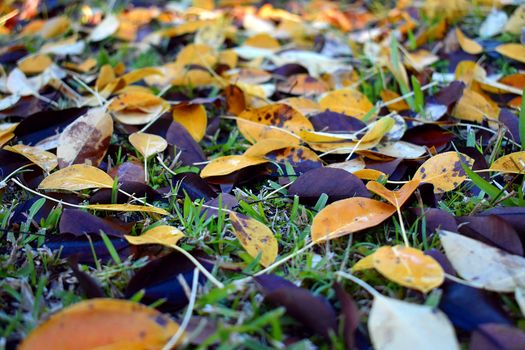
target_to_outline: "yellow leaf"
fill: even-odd
[[[352,172],[352,173],[359,178],[365,180],[369,180],[376,181],[382,177],[386,178],[387,176],[386,174],[380,171],[373,169],[362,169]]]
[[[270,265],[276,259],[278,252],[278,244],[271,230],[266,226],[258,221],[246,216],[234,212],[230,212],[230,219],[235,233],[241,244],[252,257],[256,257],[261,253],[260,264],[266,266]]]
[[[169,247],[176,245],[181,238],[184,237],[184,233],[174,227],[167,225],[160,225],[148,230],[144,232],[139,236],[124,235],[124,238],[130,243],[134,245],[153,244],[158,244]]]
[[[20,123],[5,123],[0,125],[0,147],[1,147],[5,144],[11,139],[15,136],[14,131],[18,125]]]
[[[285,140],[280,139],[276,138],[270,138],[264,139],[259,141],[250,147],[244,152],[244,156],[255,157],[263,157],[267,154],[271,152],[289,147],[289,143]]]
[[[399,190],[395,191],[388,190],[387,188],[378,182],[374,181],[368,182],[366,186],[368,190],[378,195],[393,205],[397,208],[401,208],[401,207],[410,197],[413,193],[418,187],[420,180],[415,179],[409,181],[400,188]]]
[[[123,92],[109,103],[108,109],[113,112],[117,120],[124,124],[135,125],[145,124],[149,122],[165,110],[167,110],[168,106],[166,102],[159,97],[148,92],[134,90]]]
[[[500,111],[498,106],[492,103],[479,93],[469,89],[463,91],[463,95],[454,108],[452,115],[456,118],[463,120],[481,123],[484,119],[493,120],[498,120]]]
[[[213,160],[204,167],[201,172],[201,177],[203,178],[227,175],[244,168],[265,163],[269,162],[266,159],[258,157],[253,157],[241,155],[234,155],[230,156],[226,156],[217,158]]]
[[[162,215],[170,215],[170,213],[163,209],[152,206],[147,206],[128,204],[91,204],[86,206],[87,209],[96,210],[116,211],[131,212],[143,212],[154,213]]]
[[[291,133],[296,134],[303,130],[313,130],[313,127],[309,120],[300,113],[288,105],[276,103],[271,105],[245,111],[240,114],[237,120],[237,125],[241,133],[249,142],[254,143],[262,139],[269,138],[279,138],[288,140],[292,144],[298,144],[300,139],[289,134]]]
[[[352,272],[360,271],[374,268],[374,253],[371,254],[361,259],[355,264],[352,267]]]
[[[460,159],[457,153],[452,151],[436,155],[430,158],[421,165],[416,172],[413,178],[424,182],[434,184],[434,193],[442,193],[450,191],[454,189],[462,183],[467,177],[461,166],[461,160],[470,167],[472,167],[474,160],[467,156],[462,154]]]
[[[201,141],[205,134],[207,125],[207,115],[206,110],[203,105],[195,104],[183,104],[174,106],[172,114],[174,120],[182,125],[189,132],[193,139],[197,142]]]
[[[409,110],[410,108],[408,104],[407,104],[405,100],[401,99],[394,103],[388,104],[387,107],[390,111],[402,111]],[[400,95],[392,90],[384,89],[380,94],[381,97],[384,102],[387,102],[398,99]]]
[[[154,75],[162,75],[162,71],[158,68],[150,67],[147,67],[143,68],[137,69],[126,74],[120,77],[125,83],[127,85],[132,84],[145,78]]]
[[[64,16],[58,16],[60,17],[55,17],[48,20],[44,23],[42,27],[38,32],[39,35],[45,39],[50,39],[58,36],[66,32],[69,28],[71,23],[68,17]]]
[[[491,165],[490,170],[504,173],[508,173],[525,174],[525,151],[519,151],[521,152],[516,152],[508,154],[498,159]]]
[[[508,58],[518,61],[522,63],[525,63],[525,45],[514,43],[510,43],[508,44],[504,44],[497,47],[496,47],[495,51]]]
[[[123,345],[133,345],[137,349],[161,349],[177,331],[179,327],[177,323],[153,308],[127,300],[109,299],[92,299],[83,301],[59,311],[32,331],[23,341],[19,347],[20,350],[66,350],[73,349],[80,350],[103,349],[124,349]]]
[[[244,43],[245,46],[249,46],[258,48],[269,49],[275,50],[280,48],[280,45],[278,41],[274,38],[268,34],[264,33],[260,33],[262,34],[257,34],[247,39]]]
[[[55,172],[46,177],[37,188],[47,190],[62,190],[77,191],[92,188],[112,188],[114,181],[107,173],[93,166],[82,164],[75,164]]]
[[[323,96],[319,102],[322,109],[329,109],[332,111],[345,114],[356,118],[361,119],[374,107],[367,97],[358,91],[350,89],[341,89],[328,93]]]
[[[313,114],[322,112],[321,106],[316,102],[310,99],[305,98],[301,97],[293,97],[281,100],[280,99],[279,103],[287,104],[304,115],[307,116]]]
[[[311,234],[313,242],[319,242],[336,238],[359,231],[378,225],[397,211],[394,206],[372,199],[357,197],[337,201],[327,206],[314,217],[311,229]]]
[[[522,4],[514,10],[513,14],[511,16],[505,26],[505,31],[509,32],[516,35],[520,34],[523,27],[525,27],[525,4]]]
[[[38,54],[36,55],[30,56],[21,60],[17,63],[20,70],[26,74],[37,74],[41,73],[46,69],[53,63],[51,59],[48,55],[42,55]]]
[[[4,149],[12,152],[17,153],[25,157],[45,171],[48,172],[55,168],[58,163],[57,158],[54,154],[40,149],[36,147],[28,146],[19,144],[12,146],[5,146]]]
[[[463,51],[467,52],[467,53],[475,55],[480,54],[483,52],[483,47],[475,41],[471,39],[464,35],[464,34],[460,29],[459,27],[456,27],[456,34],[459,44]]]
[[[426,255],[421,251],[414,248],[399,245],[392,247],[388,246],[380,247],[373,255],[373,267],[385,277],[401,285],[418,290],[425,293],[441,285],[444,280],[444,271],[436,260],[430,256]]]
[[[163,138],[157,135],[145,133],[137,132],[129,135],[129,142],[142,154],[144,158],[148,158],[153,155],[159,153],[163,151],[167,148],[167,141]]]

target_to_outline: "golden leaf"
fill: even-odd
[[[184,233],[174,227],[167,225],[160,225],[148,230],[144,232],[139,236],[124,235],[124,238],[130,243],[134,245],[153,244],[158,244],[169,247],[176,245],[181,238],[184,237]]]
[[[46,177],[37,188],[47,190],[62,190],[77,191],[92,188],[112,188],[114,181],[107,173],[93,166],[82,164],[75,164],[55,172]]]
[[[499,158],[491,165],[490,170],[505,173],[525,174],[525,151],[511,153]]]
[[[424,182],[434,184],[434,193],[441,193],[451,191],[461,184],[467,177],[461,166],[461,161],[472,167],[474,160],[467,156],[462,154],[460,159],[456,152],[451,151],[436,155],[430,158],[421,165],[416,172],[413,178]]]
[[[27,158],[33,163],[37,165],[45,171],[48,172],[54,169],[58,164],[56,155],[52,153],[42,150],[40,148],[19,144],[12,146],[5,146],[4,149],[12,152],[17,153]]]
[[[230,212],[230,219],[235,233],[241,244],[252,257],[256,257],[261,253],[260,264],[266,266],[270,265],[276,259],[278,252],[278,244],[272,232],[268,227],[256,220],[246,216],[234,212]]]

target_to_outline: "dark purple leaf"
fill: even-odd
[[[496,215],[500,217],[510,224],[516,231],[519,235],[522,242],[525,242],[525,207],[498,207],[489,209],[479,214],[480,215]]]
[[[102,298],[106,297],[106,296],[99,283],[96,279],[87,273],[83,271],[79,270],[78,265],[77,259],[73,256],[68,258],[68,262],[72,270],[74,275],[77,279],[82,290],[87,298]]]
[[[197,174],[189,172],[187,173],[181,173],[173,176],[172,181],[173,186],[180,186],[179,195],[183,196],[185,192],[192,201],[199,199],[204,199],[206,202],[216,197],[216,191],[204,180]]]
[[[333,112],[327,109],[327,111],[320,113],[309,118],[316,131],[331,132],[342,132],[346,134],[354,132],[361,130],[366,127],[365,123],[358,119],[341,113]]]
[[[345,343],[346,349],[353,349],[355,342],[355,333],[357,329],[359,323],[360,315],[358,307],[354,300],[344,289],[341,284],[335,282],[333,286],[334,289],[341,305],[341,318],[343,333],[343,338]]]
[[[109,173],[114,179],[117,175],[119,182],[132,182],[145,183],[144,172],[144,168],[142,164],[134,161],[127,161],[111,169]]]
[[[276,276],[270,282],[271,287],[262,287],[261,289],[266,301],[273,305],[284,307],[288,315],[314,332],[328,338],[330,333],[336,332],[337,328],[336,313],[330,304],[322,297],[313,295],[310,291],[285,282],[286,280],[278,282],[280,278]],[[267,280],[262,283],[267,284]]]
[[[33,145],[51,136],[56,135],[63,131],[65,127],[78,118],[86,113],[87,108],[70,108],[68,109],[38,112],[29,116],[22,121],[15,130],[16,139],[17,141],[26,145]]]
[[[309,72],[306,68],[299,64],[293,63],[289,63],[291,64],[286,64],[282,66],[276,68],[271,72],[275,75],[279,75],[285,77],[289,77],[293,75],[300,74],[306,74]]]
[[[131,228],[130,226],[116,220],[103,219],[84,211],[77,209],[64,209],[60,219],[59,226],[60,233],[69,233],[78,236],[91,233],[98,233],[102,231],[109,236],[118,237],[122,237],[130,232]]]
[[[403,136],[402,140],[418,145],[430,147],[434,146],[434,147],[438,148],[451,142],[455,138],[454,134],[436,125],[430,124],[425,124],[408,129]]]
[[[206,161],[206,158],[199,144],[195,141],[184,127],[180,124],[176,122],[172,122],[166,134],[166,139],[169,144],[176,146],[176,153],[180,152],[179,160],[185,165],[192,166],[196,163],[200,163]],[[203,165],[194,165],[202,169]]]
[[[489,215],[485,216],[468,216],[456,217],[459,232],[464,235],[504,250],[512,254],[523,255],[523,250],[522,243],[517,233],[511,225],[501,218],[495,215]]]
[[[127,181],[119,183],[120,189],[136,197],[140,198],[145,197],[149,200],[161,200],[162,198],[161,194],[146,184],[139,182]],[[90,199],[90,203],[93,204],[99,203],[100,204],[112,204],[112,189],[101,189],[94,194]],[[121,204],[129,202],[130,198],[126,195],[118,191],[117,196],[117,203]]]
[[[179,281],[178,276],[181,275],[187,284],[191,286],[195,267],[185,256],[177,252],[174,252],[150,262],[136,273],[130,281],[128,285],[125,293],[128,298],[141,290],[145,292],[142,303],[151,303],[163,299],[167,302],[161,307],[166,310],[175,311],[187,305],[188,299],[183,287]],[[210,272],[213,266],[201,259],[201,262]],[[206,278],[200,273],[199,280],[199,284],[205,284]],[[192,251],[192,255],[197,255]]]
[[[99,234],[90,234],[88,240],[88,235],[77,237],[73,235],[65,234],[60,235],[54,235],[48,238],[44,244],[48,248],[52,251],[56,252],[60,251],[60,257],[65,258],[73,255],[77,258],[79,263],[86,264],[93,264],[95,261],[95,253],[97,259],[104,263],[113,260],[105,244]],[[117,252],[122,259],[127,259],[131,254],[130,244],[125,240],[120,238],[110,238],[111,241]]]
[[[482,325],[474,332],[473,332],[469,346],[469,350],[520,350],[525,349],[525,333],[523,330],[510,326],[498,324],[489,324],[491,323]]]
[[[220,193],[217,197],[213,199],[206,202],[205,205],[213,207],[225,209],[230,210],[238,206],[240,204],[234,196],[227,193]],[[218,215],[218,210],[212,208],[204,207],[205,215],[206,219],[210,218],[210,217]]]
[[[505,108],[502,108],[500,111],[499,120],[505,125],[508,130],[505,136],[515,141],[516,143],[521,144],[521,141],[519,131],[519,120],[516,114]]]
[[[513,323],[497,303],[491,298],[491,294],[482,290],[457,283],[448,281],[444,288],[442,297],[440,301],[439,307],[448,317],[455,326],[467,331],[471,331],[486,323],[495,323],[507,325],[511,325]]]
[[[328,197],[328,201],[331,202],[347,198],[356,197],[370,197],[370,194],[363,183],[363,181],[356,176],[346,171],[341,169],[325,167],[311,170],[303,174],[289,187],[289,195],[297,195],[302,203],[314,204],[324,192]]]
[[[452,265],[446,256],[440,251],[434,248],[433,248],[428,251],[425,251],[425,255],[431,256],[433,258],[439,263],[445,272],[451,275],[455,275],[456,273]]]
[[[446,87],[442,89],[436,94],[435,99],[438,103],[449,107],[457,102],[461,98],[463,94],[463,90],[465,89],[465,83],[461,81],[453,81]]]

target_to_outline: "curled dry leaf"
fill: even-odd
[[[267,266],[274,262],[278,253],[278,243],[271,230],[265,225],[256,220],[244,215],[233,212],[230,212],[230,220],[232,224],[234,232],[241,244],[252,257],[256,258],[260,253],[260,265]]]
[[[409,247],[397,245],[393,247],[389,246],[380,247],[377,251],[358,262],[352,270],[354,271],[371,268],[374,268],[388,279],[406,287],[415,289],[425,293],[441,285],[444,281],[444,271],[436,260],[420,250]]]
[[[327,206],[317,214],[314,218],[311,229],[311,234],[313,242],[319,242],[336,238],[372,227],[376,226],[388,218],[396,212],[396,208],[394,206],[372,199],[357,197],[337,201]]]
[[[93,299],[80,302],[57,313],[30,333],[22,342],[19,349],[24,350],[61,350],[76,349],[81,350],[102,349],[138,349],[155,348],[160,349],[177,331],[179,327],[177,323],[152,308],[126,300],[108,299]]]
[[[226,156],[217,158],[213,160],[204,167],[201,172],[201,177],[204,178],[227,175],[239,170],[252,166],[261,164],[269,162],[265,159],[260,157],[254,157],[242,155],[234,155],[232,156]]]
[[[518,288],[525,288],[525,258],[515,255],[510,254],[502,250],[462,235],[448,231],[439,230],[440,238],[447,257],[460,276],[474,285],[488,290],[500,292],[512,292]]]
[[[125,204],[91,204],[84,207],[88,208],[86,209],[97,210],[115,211],[130,212],[142,212],[153,213],[163,215],[170,215],[170,213],[163,209],[152,206],[141,205]]]
[[[275,138],[286,139],[292,144],[298,144],[299,138],[289,134],[294,133],[296,134],[303,130],[313,130],[313,127],[309,120],[293,108],[284,104],[277,103],[270,105],[245,111],[240,114],[237,120],[237,124],[239,130],[246,139],[252,143],[254,143],[262,139],[269,138]]]
[[[444,313],[429,306],[413,304],[379,295],[374,298],[373,304],[368,321],[368,328],[373,345],[375,349],[390,350],[414,349],[437,350],[459,350],[460,348],[452,325]],[[417,325],[417,327],[411,327],[406,325]]]
[[[112,100],[112,101],[108,107],[110,111],[114,112],[115,118],[123,124],[136,125],[145,124],[149,122],[159,115],[169,107],[163,99],[148,92],[136,90],[122,93]]]
[[[124,235],[125,239],[130,243],[134,245],[153,244],[158,244],[166,246],[171,247],[177,244],[180,239],[184,237],[184,233],[172,226],[166,225],[160,225],[148,230],[144,232],[139,236]]]
[[[461,184],[467,177],[461,166],[461,162],[465,163],[471,168],[475,160],[465,155],[461,154],[461,160],[459,154],[452,151],[439,154],[430,158],[419,167],[414,176],[414,179],[433,184],[435,193],[441,193],[451,191]]]
[[[102,107],[89,110],[87,114],[77,119],[66,127],[60,136],[57,149],[58,163],[60,168],[64,168],[74,164],[84,164],[98,166],[104,157],[108,148],[113,132],[113,121],[110,115]]]
[[[61,190],[76,191],[93,188],[112,188],[114,181],[107,173],[93,166],[81,164],[76,164],[55,172],[46,177],[37,188],[45,190]]]
[[[157,135],[145,133],[138,132],[130,135],[129,138],[130,143],[141,153],[144,158],[148,158],[154,155],[163,151],[167,148],[167,141],[163,138]]]
[[[388,190],[387,188],[378,182],[374,181],[367,182],[366,188],[372,192],[378,195],[399,209],[410,197],[417,188],[419,186],[420,180],[415,179],[409,181],[400,188],[399,190],[395,191]]]
[[[179,123],[186,128],[196,142],[199,142],[204,136],[206,131],[207,123],[207,115],[206,110],[203,105],[193,104],[183,104],[181,105],[174,106],[172,114],[173,120]]]
[[[12,152],[17,153],[27,158],[33,163],[37,165],[45,171],[48,172],[52,170],[58,165],[57,158],[54,154],[40,149],[41,148],[19,144],[12,146],[5,146],[4,149]]]
[[[505,173],[525,174],[525,151],[519,151],[521,152],[516,152],[508,154],[498,159],[491,165],[490,170]]]

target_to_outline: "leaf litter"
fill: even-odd
[[[221,343],[237,348],[456,349],[460,348],[515,349],[523,345],[525,219],[524,200],[525,79],[524,4],[520,1],[360,1],[352,3],[315,0],[304,2],[207,1],[146,3],[138,1],[82,2],[25,0],[0,4],[0,168],[2,201],[0,237],[1,347],[28,349],[115,349],[222,348]]]

